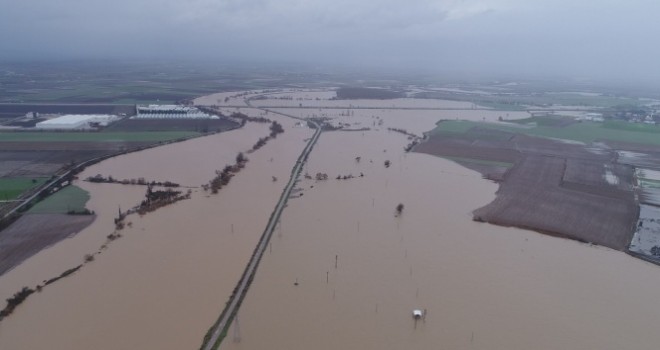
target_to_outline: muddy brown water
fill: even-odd
[[[298,186],[304,189],[302,197],[291,200],[281,220],[281,227],[273,237],[272,250],[266,253],[254,283],[239,313],[238,328],[234,322],[221,349],[339,349],[343,348],[380,349],[619,349],[623,348],[652,349],[659,343],[660,336],[655,330],[660,319],[660,311],[655,290],[660,286],[660,269],[619,252],[517,229],[497,227],[471,221],[471,210],[493,200],[497,185],[482,179],[480,175],[448,161],[423,154],[402,154],[405,138],[394,132],[331,132],[323,134],[305,170],[311,174],[327,171],[330,181],[303,180]],[[414,323],[411,311],[416,308],[429,310],[425,320]],[[336,175],[364,173],[365,177],[348,180],[335,180]],[[403,215],[395,218],[395,205],[404,203]],[[386,170],[383,165],[386,159],[393,164]]]
[[[257,152],[248,155],[249,163],[218,195],[210,196],[195,188],[192,198],[141,217],[134,215],[125,219],[133,225],[121,231],[123,235],[81,270],[33,295],[0,325],[0,349],[193,349],[199,347],[204,333],[220,313],[254,248],[281,193],[294,163],[313,131],[306,128],[294,128],[291,120],[282,117],[277,120],[284,125],[286,131]],[[115,158],[87,169],[80,178],[100,173],[125,178],[163,179],[190,185],[198,185],[212,178],[215,170],[233,162],[238,151],[250,149],[258,138],[269,134],[268,124],[249,124],[246,128]],[[79,182],[92,196],[89,206],[100,218],[88,228],[77,235],[43,251],[0,278],[0,293],[6,298],[24,285],[32,286],[82,262],[84,254],[96,251],[113,230],[112,220],[120,206],[124,209],[139,202],[144,194],[145,187]],[[272,176],[282,179],[273,183]]]
[[[304,171],[328,173],[328,181],[300,180],[301,197],[290,200],[239,315],[239,329],[232,327],[222,349],[448,348],[453,349],[654,349],[659,341],[660,304],[656,302],[660,271],[657,267],[618,252],[522,230],[497,227],[471,221],[471,211],[491,201],[498,186],[449,161],[427,155],[401,152],[407,137],[385,129],[404,126],[416,133],[433,128],[436,113],[406,120],[404,111],[396,111],[377,131],[323,133]],[[251,156],[248,165],[219,195],[208,197],[196,188],[192,198],[141,217],[129,217],[133,227],[81,271],[32,296],[0,325],[0,349],[195,349],[222,309],[261,234],[292,167],[312,130],[294,127],[292,121],[280,118],[287,132]],[[267,125],[250,124],[247,128],[120,157],[90,168],[83,176],[108,172],[117,177],[168,180],[194,186],[211,178],[214,170],[233,161],[237,151],[246,149],[267,132]],[[0,296],[7,297],[24,285],[33,285],[81,262],[83,255],[103,244],[119,205],[126,208],[141,199],[145,189],[137,187],[81,183],[92,195],[90,207],[100,218],[83,232],[40,253],[0,278]],[[413,323],[412,309],[428,309],[426,320]],[[372,114],[355,114],[356,122],[369,123]],[[361,173],[366,176],[338,181],[335,176]],[[395,205],[404,203],[403,215],[395,218]],[[390,168],[383,167],[384,160],[391,160]]]

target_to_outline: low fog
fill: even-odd
[[[38,61],[80,59],[171,59],[197,61],[234,61],[299,63],[473,74],[510,74],[533,77],[558,77],[660,81],[660,72],[654,69],[659,49],[653,34],[660,32],[660,22],[655,15],[660,12],[660,2],[649,0],[616,1],[612,0],[463,0],[358,1],[350,0],[114,0],[58,0],[0,0],[0,61]]]

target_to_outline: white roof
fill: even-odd
[[[98,120],[111,119],[116,116],[110,115],[90,114],[88,115],[65,115],[38,123],[40,125],[70,124],[75,124],[86,121],[91,120]]]
[[[173,111],[183,111],[187,112],[192,111],[197,111],[197,108],[185,106],[177,105],[150,105],[146,106],[140,105],[141,106],[137,106],[138,111],[152,111],[156,112]]]
[[[218,119],[218,117],[210,115],[201,111],[195,107],[176,105],[150,105],[146,106],[142,105],[143,106],[137,106],[137,115],[131,118],[136,119],[142,119],[146,118],[151,119],[181,119],[185,118],[192,119]]]

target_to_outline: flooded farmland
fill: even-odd
[[[121,231],[123,237],[113,242],[81,270],[33,295],[0,325],[0,349],[29,349],[46,347],[56,349],[191,349],[199,347],[205,332],[220,313],[262,232],[294,164],[312,130],[292,127],[291,120],[272,116],[285,126],[285,132],[258,151],[248,155],[249,163],[219,194],[210,196],[195,187],[191,198],[140,217],[134,214],[126,219],[132,225]],[[249,150],[257,139],[268,134],[268,124],[248,124],[245,128],[115,158],[87,169],[80,177],[85,178],[99,173],[119,178],[139,178],[174,181],[189,186],[198,186],[215,176],[215,170],[233,162],[237,152]],[[92,195],[89,207],[99,215],[98,220],[79,234],[39,253],[0,278],[0,291],[3,297],[8,297],[25,285],[32,286],[82,262],[84,254],[96,252],[113,230],[113,221],[119,206],[124,210],[138,203],[144,197],[145,187],[79,182]],[[273,175],[284,180],[274,182]]]
[[[517,229],[498,227],[471,221],[471,211],[493,199],[497,186],[471,171],[445,160],[422,154],[404,154],[405,137],[396,133],[370,131],[366,132],[329,132],[323,134],[305,170],[308,174],[328,173],[327,181],[304,180],[298,185],[305,195],[291,200],[272,241],[272,249],[266,253],[254,283],[223,345],[223,349],[333,349],[342,348],[391,349],[411,348],[490,349],[585,349],[654,348],[660,338],[654,330],[660,319],[654,291],[660,286],[657,267],[613,250]],[[425,321],[413,322],[412,310],[417,308],[429,311]],[[336,175],[361,174],[365,176],[336,181]],[[395,217],[397,203],[405,204],[402,215]],[[391,160],[390,168],[383,167],[385,160]]]
[[[564,349],[654,349],[660,338],[655,329],[660,320],[660,307],[655,301],[660,282],[658,267],[612,250],[516,229],[499,227],[472,221],[471,211],[493,200],[497,185],[450,161],[428,155],[402,152],[408,137],[387,128],[404,128],[417,136],[433,128],[439,119],[462,119],[495,121],[506,112],[511,119],[528,117],[528,113],[472,110],[424,111],[374,109],[352,111],[286,108],[277,111],[306,118],[319,113],[356,128],[367,127],[371,130],[324,132],[311,154],[295,191],[290,199],[240,311],[221,349],[332,349],[343,348],[388,349]],[[248,155],[248,165],[217,195],[208,195],[197,187],[211,179],[215,172],[268,133],[268,124],[248,124],[245,128],[114,158],[87,169],[80,178],[100,174],[120,179],[140,178],[176,182],[192,188],[192,198],[143,216],[129,216],[122,236],[80,271],[34,295],[0,325],[0,348],[109,349],[195,349],[220,313],[254,249],[295,162],[312,131],[287,118],[270,113],[266,116],[283,124],[286,131],[257,152]],[[34,285],[82,262],[84,253],[97,251],[111,231],[118,207],[127,208],[142,200],[145,187],[77,182],[93,196],[88,206],[100,216],[97,221],[78,235],[46,249],[0,278],[0,296],[7,297],[25,285]],[[209,101],[240,100],[233,92],[208,98]],[[427,309],[426,319],[413,322],[412,309]],[[261,115],[257,109],[223,109]],[[315,181],[316,173],[327,174],[329,180]],[[403,203],[401,215],[394,208]]]

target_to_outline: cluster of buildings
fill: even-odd
[[[208,114],[201,111],[195,107],[175,105],[148,105],[146,106],[137,106],[137,114],[130,118],[135,119],[219,119],[219,117]]]
[[[64,115],[52,115],[46,116],[47,120],[36,123],[34,127],[38,129],[59,130],[81,130],[98,129],[106,126],[125,117],[126,114],[119,115],[103,114],[66,114]],[[218,116],[205,113],[194,107],[175,105],[140,105],[136,106],[136,113],[131,119],[219,119]],[[28,120],[37,118],[37,113],[28,113],[25,118]]]
[[[586,113],[583,119],[589,121],[600,122],[604,122],[605,118],[604,120],[603,114],[599,113]]]

